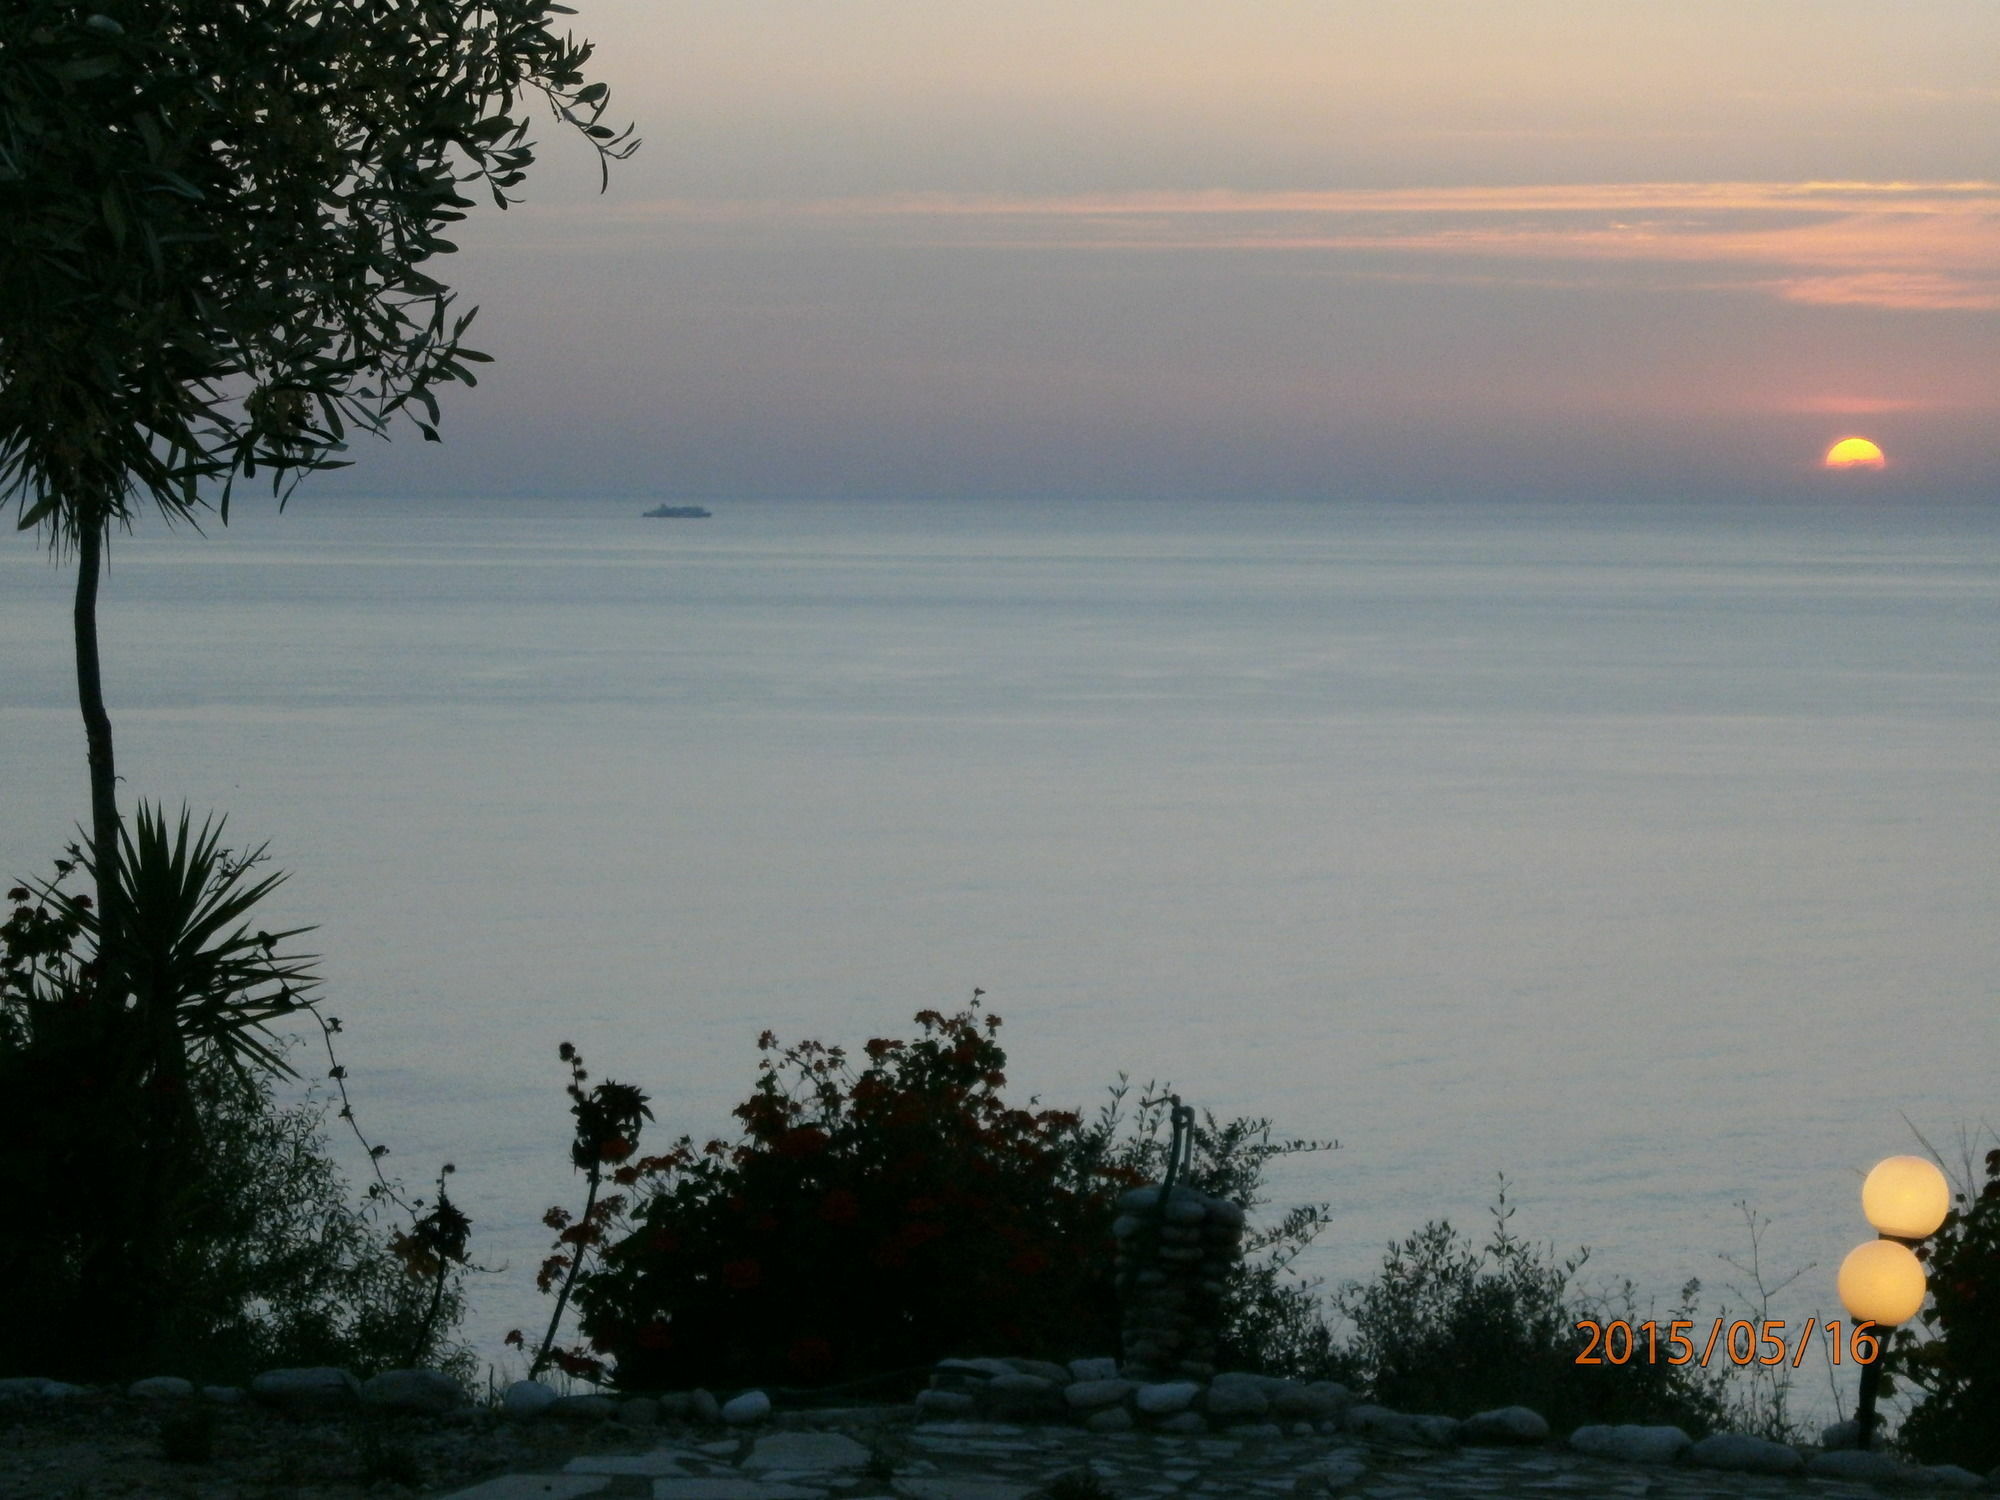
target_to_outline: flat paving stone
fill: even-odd
[[[711,1477],[654,1479],[652,1487],[653,1500],[823,1500],[826,1490],[779,1483],[743,1475],[728,1475]]]
[[[579,1475],[655,1477],[683,1476],[690,1473],[689,1462],[702,1462],[680,1450],[663,1449],[641,1455],[588,1455],[571,1459],[563,1467],[563,1473]]]
[[[607,1484],[606,1479],[586,1476],[511,1474],[484,1481],[469,1488],[454,1491],[444,1500],[574,1500],[579,1497],[603,1493]]]

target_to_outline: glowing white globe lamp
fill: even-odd
[[[1837,1272],[1837,1291],[1843,1305],[1856,1322],[1872,1322],[1886,1329],[1905,1323],[1917,1313],[1925,1298],[1927,1286],[1924,1268],[1909,1247],[1891,1239],[1880,1239],[1859,1245],[1846,1256]]]
[[[1913,1155],[1899,1155],[1881,1161],[1867,1174],[1862,1187],[1862,1206],[1869,1223],[1882,1234],[1896,1240],[1920,1240],[1934,1233],[1942,1223],[1950,1207],[1950,1190],[1945,1176],[1933,1162]],[[1900,1323],[1901,1319],[1877,1319]]]

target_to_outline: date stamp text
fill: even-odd
[[[1669,1321],[1583,1320],[1573,1325],[1584,1335],[1584,1346],[1573,1362],[1579,1365],[1623,1365],[1635,1361],[1707,1367],[1718,1355],[1736,1366],[1786,1364],[1799,1369],[1815,1339],[1824,1339],[1828,1357],[1837,1366],[1845,1355],[1860,1364],[1874,1363],[1880,1352],[1881,1339],[1872,1320],[1846,1325],[1840,1320],[1809,1319],[1789,1329],[1785,1320],[1727,1320],[1717,1316],[1702,1341],[1695,1321],[1683,1319]]]

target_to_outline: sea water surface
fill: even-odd
[[[1482,1239],[1499,1171],[1525,1237],[1592,1249],[1585,1281],[1631,1278],[1664,1309],[1688,1277],[1751,1289],[1717,1254],[1749,1255],[1741,1201],[1763,1218],[1766,1279],[1812,1261],[1770,1315],[1839,1317],[1832,1269],[1865,1229],[1857,1175],[1877,1158],[1988,1123],[2000,1043],[2000,519],[1991,507],[1881,503],[1628,505],[714,502],[712,520],[641,520],[635,500],[350,502],[302,496],[281,517],[249,500],[205,538],[149,520],[113,543],[101,619],[125,807],[142,797],[229,814],[228,834],[290,872],[268,922],[311,923],[360,1119],[414,1192],[448,1159],[483,1262],[468,1333],[497,1362],[502,1331],[547,1320],[533,1283],[551,1203],[578,1204],[558,1043],[653,1096],[656,1138],[725,1132],[754,1075],[759,1030],[853,1046],[985,990],[1010,1056],[1008,1096],[1095,1109],[1118,1073],[1340,1148],[1276,1163],[1271,1206],[1328,1201],[1332,1224],[1298,1268],[1336,1283],[1372,1272],[1388,1242],[1444,1217]],[[1,862],[12,879],[42,872],[88,808],[68,631],[69,572],[18,535],[0,542]],[[1817,1358],[1800,1383],[1827,1399]]]

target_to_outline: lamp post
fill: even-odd
[[[1937,1230],[1949,1210],[1950,1188],[1940,1169],[1924,1158],[1905,1155],[1884,1159],[1868,1173],[1862,1188],[1862,1210],[1880,1237],[1856,1247],[1844,1259],[1837,1274],[1837,1293],[1855,1323],[1873,1322],[1885,1332],[1909,1320],[1921,1308],[1927,1289],[1924,1268],[1912,1248]],[[1857,1414],[1858,1446],[1871,1448],[1886,1335],[1862,1370]]]

